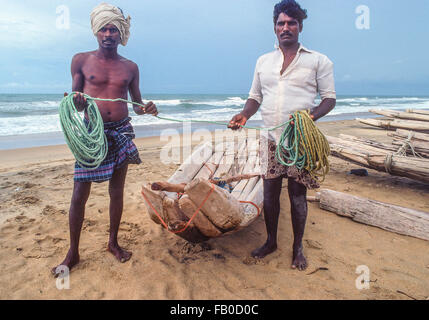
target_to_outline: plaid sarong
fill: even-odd
[[[108,146],[108,151],[106,157],[97,169],[93,170],[90,170],[80,167],[76,161],[75,165],[74,180],[81,182],[101,182],[110,180],[115,170],[120,168],[126,164],[140,164],[141,162],[138,151],[135,145],[132,141],[135,137],[132,125],[130,123],[131,118],[127,117],[119,121],[113,122],[108,122],[104,123],[104,132],[107,138]]]

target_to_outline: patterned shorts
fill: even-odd
[[[314,189],[321,188],[317,180],[311,176],[307,170],[301,170],[294,166],[285,166],[279,163],[276,158],[275,153],[277,147],[275,141],[261,137],[260,144],[260,155],[261,163],[265,162],[264,171],[263,169],[262,175],[263,179],[272,179],[277,178],[281,176],[294,179],[295,181],[304,185],[308,189]]]
[[[108,146],[108,151],[106,157],[102,162],[98,168],[94,170],[90,170],[83,168],[76,162],[75,165],[74,180],[80,182],[103,182],[111,179],[114,171],[129,163],[140,164],[141,162],[138,151],[135,145],[132,141],[135,137],[132,125],[130,123],[131,118],[128,117],[116,122],[110,122],[104,123],[104,132],[107,138]]]

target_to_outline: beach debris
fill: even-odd
[[[429,115],[408,112],[404,112],[395,110],[388,110],[370,109],[369,112],[381,115],[392,118],[407,119],[407,120],[428,121],[429,121]]]
[[[418,299],[400,290],[396,290],[397,293],[404,295],[408,297],[413,300],[418,300]]]
[[[155,223],[163,225],[168,230],[190,242],[196,243],[235,232],[247,226],[255,220],[260,214],[263,202],[263,184],[260,176],[259,149],[259,140],[243,139],[235,150],[233,142],[223,142],[213,147],[211,144],[205,144],[197,148],[192,154],[166,182],[145,183],[142,188],[142,193],[149,216]]]
[[[318,195],[320,208],[337,214],[341,216],[349,217],[354,221],[381,228],[388,231],[421,239],[429,240],[429,213],[373,200],[339,192],[327,189],[322,189]]]
[[[326,136],[330,144],[331,152],[332,155],[358,164],[368,168],[374,169],[378,171],[386,172],[392,175],[407,177],[422,182],[429,183],[429,159],[425,159],[417,157],[407,157],[394,152],[358,142],[343,135],[342,138],[329,136]]]
[[[330,270],[326,267],[319,267],[317,268],[313,271],[307,274],[308,275],[314,274],[315,273],[319,271],[325,271]]]
[[[349,173],[354,175],[361,176],[368,176],[368,171],[365,169],[351,169]]]
[[[398,119],[378,120],[380,119],[363,119],[357,118],[355,119],[361,123],[390,130],[393,130],[398,128],[411,130],[418,131],[429,132],[429,122],[427,121],[406,120]]]

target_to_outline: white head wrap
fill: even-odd
[[[129,28],[130,30],[130,15],[125,20],[125,17],[120,9],[112,5],[103,2],[94,8],[91,13],[91,27],[95,36],[101,28],[108,24],[112,24],[116,26],[120,33],[121,40],[121,44],[125,46],[127,42],[130,35]]]

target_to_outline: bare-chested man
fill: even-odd
[[[84,219],[85,205],[90,194],[91,182],[109,181],[110,209],[110,234],[107,248],[121,263],[130,259],[131,253],[121,248],[118,243],[117,237],[123,209],[123,202],[124,184],[129,163],[141,164],[137,149],[132,140],[135,136],[129,119],[127,104],[123,102],[112,102],[96,101],[104,123],[104,130],[108,140],[108,153],[105,159],[96,170],[87,170],[75,164],[74,186],[69,215],[70,237],[70,248],[65,259],[60,265],[65,266],[70,269],[79,262],[79,242],[82,225]],[[139,73],[138,66],[133,62],[119,55],[117,49],[119,44],[126,45],[129,36],[130,16],[126,20],[120,8],[103,3],[96,7],[91,14],[91,24],[99,46],[98,50],[77,54],[72,58],[71,69],[73,83],[72,90],[85,93],[93,97],[114,99],[119,98],[127,99],[129,91],[132,101],[142,104],[141,94],[139,88]],[[144,110],[134,104],[134,110],[136,114],[141,115],[146,113],[156,115],[157,111],[156,106],[149,101]],[[87,102],[83,94],[75,94],[74,101],[78,111],[86,111]],[[51,271],[56,275],[60,268],[54,267]]]
[[[229,127],[235,130],[242,126],[260,109],[263,122],[266,127],[273,127],[287,121],[292,113],[298,110],[312,109],[310,117],[315,121],[327,114],[333,109],[336,103],[336,96],[334,84],[333,64],[326,56],[315,51],[307,49],[299,43],[299,35],[303,28],[303,21],[307,16],[306,12],[293,0],[283,0],[274,7],[274,30],[278,40],[279,46],[275,51],[265,54],[259,58],[256,65],[252,87],[243,111],[232,118]],[[292,226],[294,235],[293,248],[292,268],[302,270],[307,269],[307,261],[304,255],[302,242],[307,216],[307,207],[306,196],[307,188],[318,188],[318,182],[305,170],[300,170],[295,166],[289,167],[279,164],[275,158],[275,152],[283,128],[270,132],[268,136],[261,135],[261,164],[264,187],[264,214],[267,233],[267,239],[265,244],[251,253],[253,257],[262,258],[271,253],[277,249],[277,232],[280,209],[280,196],[282,189],[282,179],[287,178],[291,210]],[[319,105],[315,105],[315,99],[319,93],[321,100]]]

